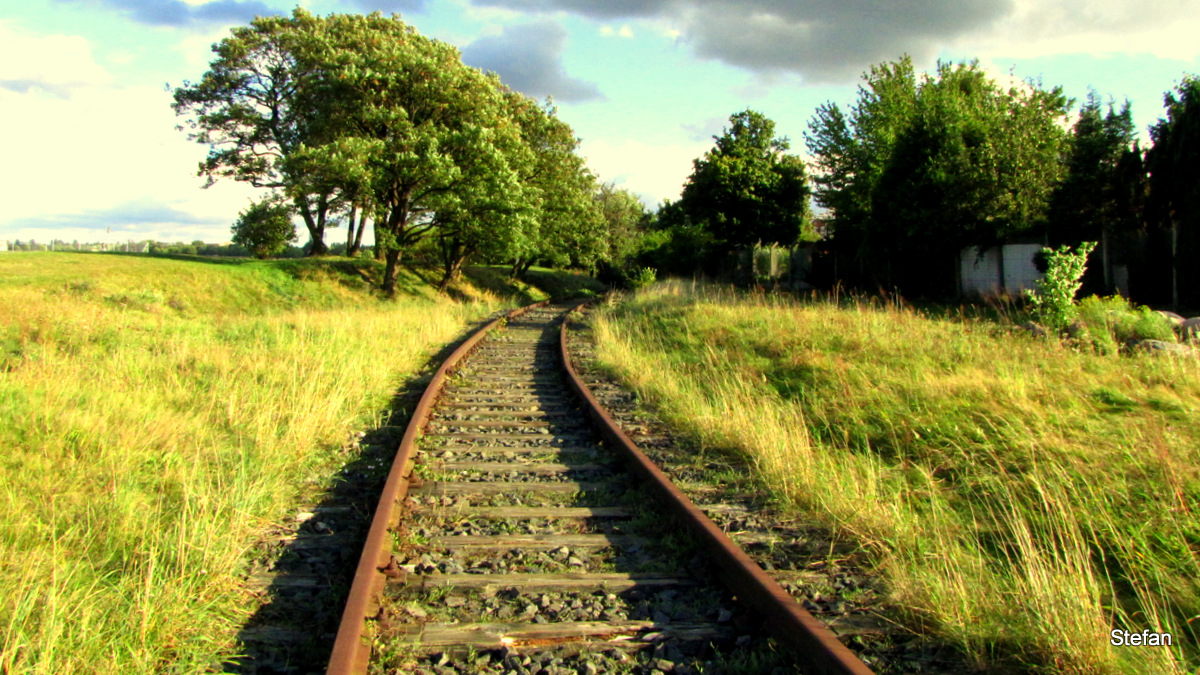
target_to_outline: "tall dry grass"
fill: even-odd
[[[384,302],[345,288],[326,274],[300,280],[269,264],[226,265],[116,256],[41,253],[0,257],[0,509],[0,671],[41,673],[202,672],[231,654],[238,623],[255,609],[239,588],[237,573],[256,534],[307,490],[317,489],[345,458],[341,447],[352,430],[370,425],[400,381],[473,319],[496,308],[495,301],[465,305],[422,297]]]
[[[1101,356],[1012,333],[991,322],[967,318],[934,319],[907,308],[861,302],[799,302],[669,282],[601,313],[596,322],[599,358],[699,442],[742,452],[782,504],[856,538],[869,550],[911,626],[953,639],[980,663],[1002,661],[1060,673],[1186,673],[1196,669],[1198,653],[1193,619],[1200,613],[1200,520],[1195,513],[1200,490],[1200,368],[1195,359]],[[1169,649],[1112,647],[1108,633],[1114,627],[1172,632],[1176,645]]]

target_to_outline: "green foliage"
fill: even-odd
[[[692,221],[684,212],[679,203],[666,200],[660,206],[657,212],[648,219],[647,230],[641,243],[641,250],[637,257],[639,263],[651,266],[667,275],[681,276],[692,275],[717,263],[715,256],[717,245],[714,234],[702,224]]]
[[[1154,144],[1147,154],[1146,163],[1151,178],[1147,209],[1147,220],[1158,227],[1175,230],[1176,252],[1174,259],[1175,288],[1180,304],[1200,304],[1200,265],[1194,264],[1200,257],[1200,78],[1186,75],[1174,92],[1168,92],[1164,98],[1166,115],[1149,130]]]
[[[624,266],[640,252],[645,228],[650,218],[644,206],[638,197],[625,189],[617,187],[611,183],[602,183],[598,187],[595,197],[599,211],[604,221],[607,250],[604,258],[619,266]]]
[[[1112,233],[1135,230],[1139,225],[1144,199],[1146,178],[1128,100],[1117,112],[1109,102],[1107,114],[1103,115],[1099,96],[1093,91],[1089,95],[1074,126],[1066,160],[1067,173],[1054,193],[1051,204],[1051,232],[1058,241],[1098,240],[1103,232]]]
[[[263,187],[281,190],[291,198],[311,237],[310,255],[327,253],[324,235],[328,214],[335,204],[337,190],[346,188],[323,175],[319,176],[303,158],[304,149],[319,144],[330,137],[329,119],[306,99],[312,79],[309,65],[297,57],[306,42],[319,35],[322,20],[298,8],[291,17],[257,17],[249,26],[232,28],[231,35],[214,46],[215,59],[199,82],[187,82],[175,90],[173,107],[178,115],[188,117],[189,138],[209,147],[209,153],[198,172],[209,180],[206,187],[222,177]]]
[[[471,255],[513,260],[524,270],[536,260],[588,266],[605,253],[604,229],[593,199],[595,182],[575,152],[578,141],[549,105],[543,107],[504,87],[497,77],[464,65],[455,46],[423,36],[395,16],[331,15],[319,18],[298,7],[290,17],[261,17],[216,45],[217,58],[199,84],[186,83],[174,93],[176,113],[189,116],[192,138],[213,148],[200,171],[211,179],[228,177],[284,191],[310,230],[313,254],[328,252],[321,238],[334,217],[346,213],[357,232],[368,215],[374,218],[377,252],[386,262],[382,290],[394,293],[401,255],[429,237],[435,237],[447,284]],[[347,250],[353,250],[356,238],[348,231]]]
[[[1062,172],[1060,158],[1067,137],[1061,126],[1070,104],[1059,88],[1045,89],[1033,84],[1004,87],[988,77],[977,62],[939,63],[936,75],[917,77],[908,56],[897,62],[873,66],[860,86],[858,99],[847,116],[834,102],[819,107],[805,136],[816,168],[813,178],[817,200],[832,210],[832,230],[839,249],[852,258],[844,269],[856,276],[850,282],[893,285],[918,293],[944,293],[953,288],[956,254],[965,245],[986,245],[1026,231],[1043,222],[1051,193]]]
[[[240,213],[238,219],[232,227],[232,243],[246,247],[257,258],[266,258],[282,251],[297,238],[292,220],[293,208],[274,195],[253,203],[245,210]]]
[[[1101,353],[1109,354],[1115,353],[1128,342],[1151,339],[1174,343],[1176,339],[1170,320],[1161,314],[1145,306],[1136,307],[1121,296],[1089,296],[1078,303],[1076,321],[1086,329],[1081,337],[1087,340]]]
[[[758,242],[791,245],[798,241],[809,220],[809,189],[803,161],[798,156],[786,154],[790,146],[787,137],[774,137],[775,123],[760,113],[748,109],[730,116],[730,125],[703,158],[694,160],[694,170],[684,187],[678,206],[686,217],[709,232],[718,248],[726,250],[748,246]]]
[[[626,276],[626,282],[628,287],[632,290],[639,290],[653,284],[657,279],[657,272],[654,268],[648,267],[636,267],[627,271]]]
[[[1073,250],[1070,246],[1065,245],[1055,250],[1043,249],[1047,265],[1047,270],[1042,279],[1037,282],[1036,291],[1026,291],[1026,296],[1032,305],[1035,318],[1049,328],[1057,331],[1063,329],[1074,318],[1076,311],[1074,299],[1081,285],[1081,280],[1086,269],[1087,257],[1096,246],[1096,242],[1085,242]]]

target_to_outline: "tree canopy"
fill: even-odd
[[[898,286],[926,294],[952,291],[958,251],[966,245],[991,245],[1044,224],[1050,197],[1064,169],[1060,160],[1066,144],[1065,116],[1071,104],[1059,88],[1045,89],[1034,83],[1000,86],[975,63],[939,64],[935,76],[916,77],[909,57],[872,67],[860,86],[858,100],[846,116],[834,102],[820,106],[805,136],[817,170],[814,179],[818,201],[832,211],[832,231],[859,273],[856,281]]]
[[[452,277],[467,256],[480,251],[512,260],[519,271],[541,257],[587,264],[602,253],[603,235],[594,199],[595,181],[575,152],[578,142],[569,126],[557,119],[551,106],[540,106],[504,86],[497,77],[464,65],[455,46],[423,36],[396,16],[331,15],[319,18],[298,7],[290,17],[259,18],[216,45],[217,58],[200,82],[175,90],[176,113],[189,116],[192,138],[212,148],[200,171],[212,181],[221,176],[279,189],[291,198],[313,237],[313,253],[324,252],[323,234],[329,214],[349,213],[375,216],[375,245],[386,261],[383,290],[392,293],[402,253],[427,237],[437,234]]]
[[[1111,102],[1105,114],[1099,95],[1092,91],[1083,105],[1073,128],[1066,160],[1066,173],[1050,201],[1051,239],[1060,244],[1089,240],[1100,241],[1105,234],[1132,230],[1139,227],[1145,192],[1143,162],[1133,123],[1130,105],[1127,100],[1118,112]]]
[[[1154,144],[1145,157],[1149,176],[1148,219],[1158,227],[1173,231],[1173,247],[1172,304],[1194,304],[1200,301],[1200,272],[1195,262],[1200,256],[1200,78],[1189,76],[1184,78],[1175,91],[1167,93],[1164,98],[1165,115],[1149,130]]]
[[[803,161],[798,156],[786,154],[790,146],[787,137],[775,137],[775,123],[759,112],[748,109],[730,116],[730,125],[716,140],[714,148],[693,162],[694,168],[684,187],[678,206],[684,215],[710,232],[718,248],[726,250],[762,243],[791,245],[799,240],[809,220],[809,190]]]
[[[232,243],[246,247],[256,257],[265,258],[283,251],[290,243],[296,240],[295,228],[292,222],[292,208],[278,195],[270,195],[259,201],[252,203],[248,208],[240,213],[237,221],[232,227]]]

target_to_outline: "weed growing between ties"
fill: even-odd
[[[0,672],[197,672],[232,654],[237,625],[256,609],[245,597],[237,578],[248,544],[306,488],[321,484],[345,458],[340,446],[352,429],[369,426],[401,378],[415,370],[427,355],[498,304],[495,300],[465,304],[423,297],[384,302],[358,291],[334,270],[293,274],[272,263],[223,264],[120,256],[36,253],[7,255],[0,262],[0,441],[6,449],[0,461]]]
[[[958,641],[977,662],[1065,673],[1186,673],[1200,664],[1192,618],[1200,614],[1200,562],[1194,548],[1200,540],[1200,520],[1194,512],[1200,492],[1200,367],[1194,358],[1104,355],[1018,334],[988,321],[970,318],[934,319],[914,310],[863,302],[798,301],[735,294],[721,289],[662,283],[598,314],[595,324],[598,357],[698,443],[744,452],[782,504],[856,537],[873,555],[909,625]],[[1173,648],[1112,647],[1109,632],[1115,628],[1172,632]]]

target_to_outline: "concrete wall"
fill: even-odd
[[[1036,281],[1042,278],[1042,274],[1037,271],[1032,258],[1043,247],[1038,244],[1010,244],[1002,246],[1004,264],[1003,269],[1004,275],[1003,286],[1004,290],[1013,295],[1019,295],[1023,289],[1034,289]]]
[[[996,248],[987,248],[981,258],[978,247],[968,247],[960,253],[961,284],[961,292],[965,295],[998,295],[1002,287],[1000,281],[1000,251]]]
[[[967,247],[960,253],[961,290],[964,295],[994,296],[1004,293],[1019,295],[1023,289],[1032,289],[1041,276],[1033,262],[1033,257],[1042,247],[1037,244],[1009,244],[998,247],[991,247],[985,250],[981,257],[978,247]]]

